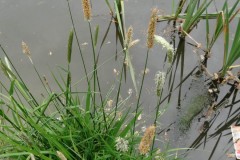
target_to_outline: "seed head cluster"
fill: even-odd
[[[132,41],[133,33],[133,28],[131,25],[128,29],[126,36],[126,45],[129,46],[129,45]]]
[[[162,48],[166,48],[167,52],[167,55],[168,63],[171,64],[173,60],[174,54],[174,50],[173,45],[168,42],[167,40],[160,36],[156,35],[154,35],[155,40],[156,42],[161,44],[162,46]]]
[[[155,9],[152,9],[151,16],[148,28],[147,44],[148,49],[149,48],[152,48],[154,44],[154,36],[156,28],[157,18],[158,9],[157,8],[153,8]]]
[[[139,146],[139,150],[140,154],[145,155],[149,152],[151,146],[155,133],[156,127],[153,125],[152,125],[148,127],[145,132],[143,137],[142,138]]]
[[[22,52],[28,56],[31,56],[30,50],[28,46],[25,42],[22,41]]]
[[[89,21],[91,18],[91,11],[90,0],[82,0],[82,4],[84,16],[85,19]]]
[[[157,96],[160,96],[161,92],[161,91],[163,88],[165,82],[166,74],[167,73],[163,72],[158,71],[155,75],[155,79],[153,80],[155,80],[156,88]]]
[[[128,148],[129,142],[123,138],[119,137],[117,137],[115,141],[116,143],[116,145],[115,146],[117,151],[123,152],[127,152],[128,150]]]

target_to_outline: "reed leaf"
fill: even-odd
[[[223,68],[222,75],[226,75],[225,74],[228,69],[240,56],[240,51],[239,53],[240,47],[240,29],[239,31],[240,25],[240,19],[239,19],[237,27],[235,34],[235,35],[232,45],[230,52],[226,54],[226,56]]]
[[[91,119],[91,92],[90,83],[88,86],[88,91],[86,99],[86,109],[85,110],[86,114],[85,119],[86,119],[86,123],[89,124]]]
[[[223,66],[227,65],[226,64],[227,57],[229,45],[229,17],[228,12],[228,8],[226,5],[226,12],[223,17],[224,27],[223,25],[224,29],[224,51]]]
[[[209,24],[209,22],[208,13],[206,9],[206,16],[207,14],[206,19],[206,43],[207,49],[209,47],[210,39],[209,40],[210,36],[210,31],[209,27],[210,29]]]
[[[186,1],[187,0],[180,0],[176,11],[175,14],[174,19],[178,19],[177,18],[182,11],[183,8]]]
[[[225,1],[224,6],[223,5],[222,11],[221,11],[217,14],[216,21],[216,25],[214,33],[211,39],[210,44],[208,48],[209,52],[210,51],[215,42],[221,33],[222,33],[223,29],[224,22],[223,21],[224,11],[226,10],[227,6],[227,1]],[[240,9],[235,10],[237,9],[236,8],[239,3],[239,1],[236,1],[233,6],[233,7],[230,8],[227,16],[229,17],[228,20],[229,18],[229,23],[235,18],[239,16],[238,14]]]
[[[111,14],[113,14],[113,10],[109,2],[109,0],[105,0],[106,3],[109,9]]]
[[[204,0],[198,9],[197,8],[198,5],[197,4],[198,0],[191,0],[189,3],[187,10],[187,13],[185,21],[183,25],[183,30],[187,32],[188,34],[198,22],[200,18],[204,11],[206,11],[207,7],[211,4],[213,0],[210,0],[208,3],[207,0]]]
[[[118,5],[116,1],[114,1],[115,8],[116,12],[117,20],[119,29],[120,29],[121,36],[124,37],[123,26],[121,17],[120,13],[121,14],[119,10]]]

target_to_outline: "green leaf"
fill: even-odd
[[[68,44],[68,63],[72,62],[71,61],[72,48],[73,36],[73,30],[71,30],[69,35]]]
[[[176,11],[175,14],[175,19],[178,17],[181,12],[186,1],[187,0],[180,0]]]
[[[117,3],[118,2],[114,1],[116,13],[117,17],[118,25],[120,29],[121,36],[124,37],[123,30],[122,25],[123,27],[122,22],[122,20],[120,14]]]
[[[229,21],[228,6],[226,2],[226,11],[224,15],[225,15],[224,18],[224,53],[223,66],[227,65],[226,64],[226,61],[228,57],[227,58],[228,54],[229,38]]]
[[[9,91],[9,95],[12,96],[14,91],[15,81],[15,79],[11,81],[10,90]]]
[[[210,39],[209,40],[210,36],[209,38],[210,35],[210,31],[209,27],[210,29],[209,24],[208,13],[206,9],[206,16],[207,14],[206,19],[206,45],[208,49],[209,47],[209,45],[210,41],[209,43]]]
[[[111,13],[113,13],[113,10],[109,2],[109,0],[105,0],[106,3]]]
[[[90,112],[91,104],[91,88],[89,83],[88,86],[88,91],[86,99],[86,117],[85,115],[86,119],[86,123],[89,124],[91,116],[90,117],[91,110]]]
[[[222,75],[224,75],[227,70],[240,56],[240,51],[239,53],[240,47],[240,29],[239,31],[240,25],[240,18],[238,24],[238,25],[236,30],[234,39],[232,45],[230,52],[231,53],[228,53],[226,60],[227,61],[224,66],[223,69]]]

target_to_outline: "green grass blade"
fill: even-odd
[[[112,8],[109,2],[109,0],[105,0],[106,3],[112,15],[114,13]]]
[[[189,4],[188,5],[187,9],[187,13],[185,21],[183,25],[183,29],[187,32],[188,29],[191,24],[190,25],[191,19],[192,18],[193,18],[194,11],[197,5],[197,0],[191,0]]]
[[[121,14],[119,11],[118,6],[116,1],[114,1],[116,13],[118,24],[118,26],[120,30],[121,36],[124,37],[123,30],[123,29],[122,26],[123,28],[122,21],[120,14]]]
[[[208,13],[206,9],[206,16],[207,14],[206,19],[206,39],[207,45],[206,43],[207,48],[209,48],[210,38],[209,40],[210,36],[209,38],[210,34],[210,30],[209,27],[210,29],[209,24]]]
[[[176,11],[175,14],[175,19],[177,19],[177,18],[182,11],[183,8],[186,1],[187,0],[180,0]]]
[[[239,19],[237,27],[235,34],[235,35],[232,45],[230,52],[228,55],[225,65],[223,68],[224,68],[223,71],[224,69],[223,75],[229,67],[240,57],[240,51],[239,53],[240,45],[240,29],[239,31],[240,25],[240,19]]]
[[[68,62],[70,65],[71,59],[72,49],[73,37],[74,33],[73,35],[73,30],[71,30],[69,34],[68,45]]]
[[[86,114],[86,123],[90,124],[89,123],[89,122],[91,118],[90,114],[91,112],[90,108],[91,110],[91,91],[90,84],[88,84],[88,91],[86,99],[86,112],[85,110]]]
[[[9,91],[9,95],[12,96],[14,91],[15,81],[16,80],[12,80],[11,83]]]
[[[229,43],[229,21],[228,6],[226,2],[226,11],[224,15],[224,21],[223,19],[224,23],[224,53],[223,66],[225,66],[227,62],[228,53]]]

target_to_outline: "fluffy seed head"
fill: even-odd
[[[82,0],[82,4],[84,16],[85,19],[89,21],[91,18],[91,11],[90,0]]]
[[[156,28],[157,16],[158,10],[157,8],[153,8],[151,14],[151,16],[148,28],[147,44],[148,49],[149,48],[152,48],[154,43],[154,36]]]
[[[117,151],[123,152],[127,152],[128,150],[128,146],[129,142],[123,138],[119,137],[117,137],[115,141],[116,143],[116,145],[115,146]]]
[[[143,137],[142,138],[139,146],[139,150],[140,154],[145,155],[147,154],[150,149],[155,133],[156,127],[153,125],[151,125],[151,126],[147,128],[145,132]]]
[[[167,52],[167,55],[168,63],[171,64],[173,60],[174,54],[174,50],[173,45],[168,42],[167,40],[160,36],[156,35],[154,35],[155,41],[163,46],[162,47],[162,48],[166,48]]]

